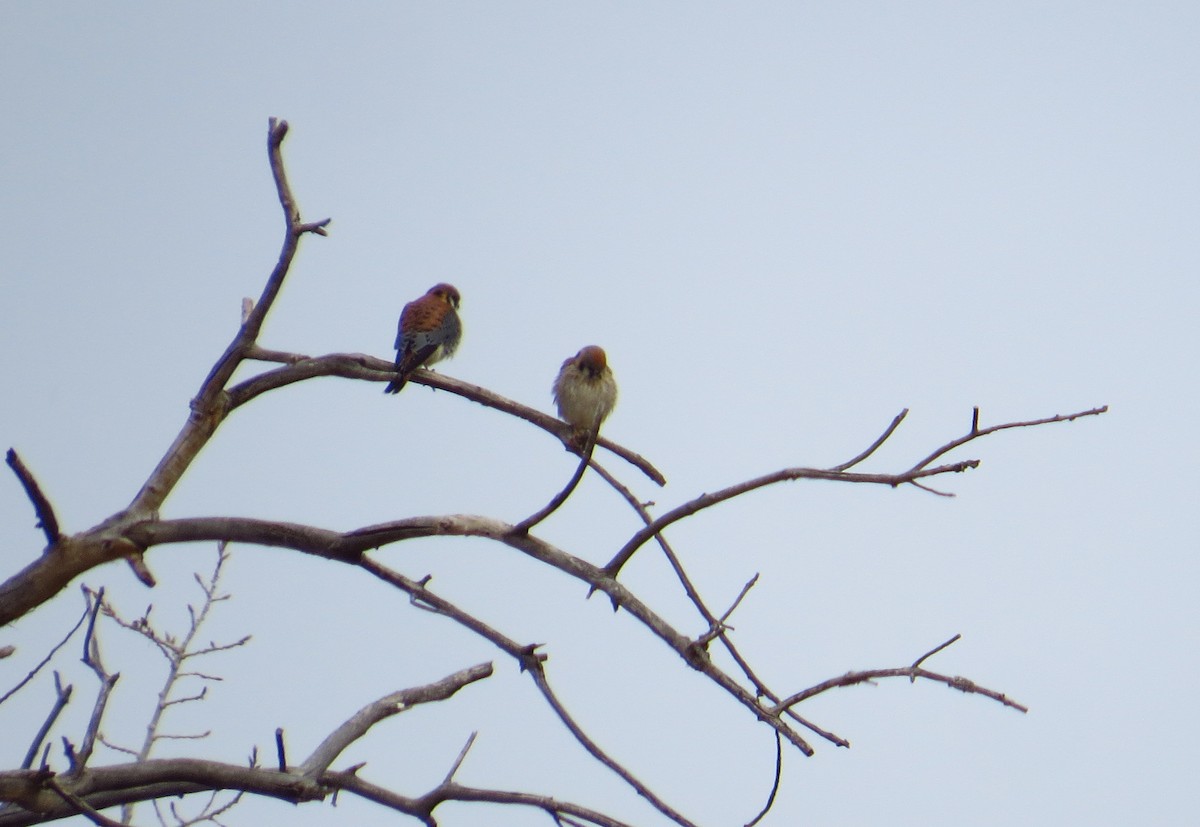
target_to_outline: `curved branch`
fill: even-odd
[[[232,410],[243,405],[262,394],[294,383],[324,376],[371,381],[387,382],[395,378],[394,362],[359,353],[337,353],[316,357],[280,353],[275,355],[289,363],[246,380],[228,390],[228,409]],[[570,425],[546,413],[524,405],[480,386],[425,369],[418,369],[410,375],[409,381],[451,393],[526,421],[558,438],[568,450],[579,453],[572,440],[575,431]],[[595,442],[633,465],[660,486],[667,484],[665,477],[644,457],[601,436]]]
[[[516,533],[526,533],[553,513],[568,499],[582,479],[583,475],[590,463],[595,444],[597,432],[593,429],[589,434],[576,469],[566,486],[553,497],[543,508],[521,521],[513,528]]]
[[[849,672],[842,676],[830,679],[789,696],[772,707],[771,711],[778,713],[805,700],[834,688],[855,685],[889,677],[908,677],[912,683],[920,678],[943,683],[950,687],[968,694],[980,694],[1023,713],[1029,712],[1027,707],[1010,699],[1004,694],[985,688],[963,677],[942,675],[924,669],[920,666],[925,660],[942,651],[960,639],[961,635],[956,634],[952,638],[923,654],[907,667]]]
[[[971,427],[966,435],[945,444],[917,463],[907,473],[911,474],[918,471],[945,454],[966,443],[1002,430],[1035,426],[1063,422],[1069,422],[1079,418],[1100,415],[1108,412],[1108,405],[1102,406],[1066,415],[1056,415],[1039,419],[1007,423],[982,429],[978,428],[979,408],[974,407]]]
[[[896,430],[909,412],[909,408],[905,408],[896,416],[882,434],[867,448],[849,461],[833,467],[828,470],[837,471],[845,471],[870,457]]]
[[[732,498],[772,484],[803,479],[811,479],[885,485],[895,487],[926,477],[949,473],[960,473],[978,466],[978,460],[968,460],[957,463],[897,474],[875,474],[808,468],[788,468],[742,482],[710,494],[704,494],[666,513],[635,533],[604,568],[607,575],[615,577],[634,553],[651,538],[673,523]]]
[[[450,697],[468,684],[487,678],[493,673],[492,663],[483,663],[459,671],[434,683],[419,687],[404,689],[385,696],[365,706],[328,736],[321,743],[297,770],[301,775],[314,780],[326,771],[335,759],[351,744],[366,734],[369,729],[381,721],[419,704],[441,701]]]
[[[928,468],[931,462],[963,444],[1001,430],[1068,421],[1087,416],[1099,415],[1107,411],[1107,405],[1071,414],[1054,416],[1041,419],[1004,424],[978,430],[978,411],[976,407],[971,431],[965,436],[945,444],[908,470],[897,474],[869,474],[844,471],[870,455],[891,435],[907,413],[907,409],[895,418],[887,430],[864,452],[849,462],[831,469],[797,468],[785,469],[734,485],[715,493],[702,495],[661,516],[637,532],[603,569],[614,578],[626,562],[645,542],[672,523],[706,508],[761,487],[781,482],[802,479],[817,479],[846,482],[882,484],[894,487],[910,484],[932,492],[918,481],[924,478],[949,473],[960,473],[979,466],[979,460],[969,460]]]

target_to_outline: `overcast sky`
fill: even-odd
[[[243,296],[257,296],[279,250],[282,226],[264,150],[268,116],[291,122],[284,158],[306,220],[333,217],[329,238],[306,238],[260,342],[296,353],[365,352],[389,359],[399,308],[440,280],[460,288],[465,335],[457,357],[438,370],[547,410],[558,364],[586,343],[605,346],[622,392],[606,435],[650,458],[670,480],[661,491],[613,456],[600,459],[660,512],[706,491],[786,466],[830,466],[856,455],[906,406],[909,420],[864,470],[898,472],[967,429],[976,404],[985,425],[1111,405],[1104,417],[996,435],[952,455],[983,460],[978,470],[936,483],[957,497],[833,483],[798,482],[751,494],[672,528],[669,535],[711,605],[725,607],[754,573],[761,579],[732,619],[737,639],[774,689],[785,694],[853,669],[904,665],[957,632],[964,638],[926,666],[998,689],[1031,708],[1025,716],[980,697],[902,680],[828,694],[800,710],[853,745],[785,753],[783,786],[767,824],[1188,824],[1195,818],[1197,641],[1196,316],[1200,267],[1200,6],[1193,3],[296,3],[116,4],[6,3],[0,27],[0,388],[0,447],[15,447],[41,481],[67,531],[82,531],[128,503],[186,419],[189,400],[236,330]],[[463,783],[557,795],[647,826],[664,820],[572,742],[510,659],[359,571],[296,554],[235,546],[212,639],[255,638],[207,667],[225,677],[205,702],[172,710],[167,729],[214,735],[163,750],[239,762],[283,727],[297,757],[368,700],[491,659],[497,674],[446,703],[388,720],[335,764],[411,796],[438,784],[471,731],[480,734],[458,777]],[[515,521],[540,507],[571,475],[572,459],[546,434],[455,396],[416,386],[386,398],[381,385],[327,378],[273,392],[232,415],[165,505],[164,516],[249,515],[343,530],[418,514],[475,513]],[[375,553],[520,641],[547,643],[549,677],[588,732],[670,803],[703,825],[743,825],[764,802],[775,760],[772,734],[623,614],[507,547],[467,540],[424,540]],[[180,545],[148,556],[161,585],[149,592],[117,565],[85,577],[132,616],[152,602],[161,622],[178,629],[213,549]],[[600,564],[639,526],[635,515],[593,475],[539,535]],[[149,649],[112,626],[103,630],[109,667],[122,673],[104,734],[118,743],[138,744],[162,671]],[[19,654],[0,663],[0,694],[22,677],[83,610],[77,587],[0,634]],[[228,825],[413,823],[346,795],[337,805],[247,802],[223,819]],[[658,552],[648,545],[624,574],[626,584],[690,635],[704,631]],[[19,484],[0,483],[1,576],[17,571],[44,546]],[[16,767],[51,701],[49,675],[0,709],[0,767]],[[461,805],[437,810],[443,825],[549,823],[542,813]],[[78,737],[95,685],[71,648],[54,662],[79,692],[59,734]]]

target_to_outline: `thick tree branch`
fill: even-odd
[[[89,768],[76,775],[56,775],[48,771],[25,770],[0,772],[0,800],[20,805],[0,810],[0,827],[37,824],[82,813],[91,818],[100,809],[152,799],[225,789],[248,792],[298,803],[326,798],[334,790],[345,790],[432,824],[432,812],[441,802],[456,801],[522,805],[539,808],[550,814],[568,814],[603,827],[624,827],[624,823],[596,811],[545,796],[468,787],[452,782],[452,773],[438,787],[417,798],[403,796],[359,778],[354,771],[330,772],[325,769],[345,747],[365,734],[374,724],[415,704],[445,700],[467,685],[491,675],[491,664],[484,663],[462,670],[434,683],[397,692],[369,704],[327,737],[301,767],[286,772],[194,759],[147,760],[107,767]]]
[[[75,811],[44,786],[48,777],[56,777],[62,788],[84,800],[96,810],[158,798],[219,789],[234,789],[295,802],[322,799],[327,792],[311,780],[270,770],[197,759],[152,759],[147,761],[88,768],[75,779],[32,770],[0,771],[0,801],[14,802],[26,811],[0,810],[0,827],[36,824],[52,819],[76,815]]]

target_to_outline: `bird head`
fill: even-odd
[[[461,299],[459,291],[452,285],[445,283],[439,283],[427,291],[427,295],[434,295],[451,306],[456,309],[460,306]]]
[[[575,361],[579,368],[593,376],[597,376],[604,372],[607,366],[606,355],[605,351],[599,346],[591,345],[580,350],[575,357]]]

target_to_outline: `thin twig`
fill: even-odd
[[[47,717],[37,733],[21,765],[21,769],[29,769],[32,765],[43,742],[53,725],[70,699],[73,689],[72,685],[63,686],[59,673],[55,670],[54,675],[56,698]]]
[[[468,738],[454,762],[443,779],[443,784],[448,784],[452,782],[454,776],[457,772],[474,742],[479,731],[473,731]]]
[[[0,696],[0,704],[2,704],[31,681],[37,674],[69,640],[80,627],[85,619],[91,615],[91,607],[85,603],[85,608],[79,619],[67,634],[50,651],[20,682],[2,696]]]
[[[120,676],[120,673],[109,674],[102,663],[98,638],[96,634],[96,620],[104,601],[104,587],[97,592],[88,592],[93,603],[83,647],[82,662],[90,668],[97,677],[100,685],[89,722],[86,729],[81,747],[76,755],[76,760],[72,763],[71,774],[77,774],[83,771],[91,757],[99,732],[99,728],[112,690]]]
[[[36,479],[25,465],[13,448],[9,448],[6,454],[6,462],[17,476],[27,495],[33,504],[38,521],[37,526],[41,528],[47,540],[48,545],[52,546],[62,538],[58,522],[52,506],[48,499],[42,491]]]
[[[927,652],[914,661],[912,665],[912,669],[918,669],[924,661],[958,641],[962,637],[961,633],[956,633],[953,637]],[[910,680],[910,682],[915,682],[915,675]]]
[[[288,772],[288,765],[284,737],[284,731],[281,727],[277,727],[274,734],[274,738],[277,752],[278,766],[280,772]]]
[[[750,821],[744,827],[754,827],[761,819],[765,817],[773,805],[779,789],[781,781],[783,753],[782,748],[782,740],[778,733],[775,734],[776,750],[776,754],[774,779],[770,793],[764,806],[760,812]]]
[[[614,578],[626,562],[645,542],[671,524],[692,514],[753,490],[780,482],[808,479],[880,484],[896,487],[906,484],[917,485],[923,478],[950,473],[960,473],[978,466],[978,460],[970,460],[929,468],[930,463],[954,448],[973,440],[1001,430],[1074,420],[1081,417],[1101,414],[1108,410],[1106,406],[1068,415],[1058,415],[1042,419],[1006,424],[975,431],[962,438],[949,442],[905,472],[898,474],[870,474],[842,471],[836,469],[794,468],[784,469],[733,485],[714,493],[702,495],[668,512],[634,534],[605,567],[605,573]],[[923,485],[919,485],[925,490],[941,494]]]
[[[728,653],[754,687],[757,696],[765,697],[776,704],[780,696],[771,690],[758,676],[706,605],[688,576],[674,550],[661,532],[656,532],[654,537],[684,588],[687,595],[711,629],[717,629],[717,636]],[[648,526],[654,523],[654,519],[647,509],[629,490],[606,470],[593,462],[592,466],[626,501]],[[849,741],[819,726],[799,715],[791,708],[784,713],[794,721],[821,737],[840,747],[849,747]],[[811,754],[811,749],[806,745],[799,747],[807,754]],[[703,645],[706,641],[702,638],[697,644]],[[594,586],[589,592],[589,596],[598,587]]]
[[[908,414],[909,409],[905,408],[896,416],[882,434],[867,448],[851,460],[828,469],[834,471],[844,471],[860,463],[872,455],[895,431]]]
[[[692,822],[659,798],[642,782],[629,771],[605,753],[582,729],[574,720],[549,686],[542,664],[538,663],[531,665],[528,669],[537,687],[560,720],[584,748],[598,761],[624,780],[656,809],[668,818],[683,827],[697,827]]]
[[[949,676],[910,666],[897,668],[868,670],[847,673],[843,676],[832,678],[788,697],[769,710],[776,713],[831,689],[871,682],[881,678],[898,677],[921,678],[942,683],[967,694],[979,694],[992,699],[1008,707],[1024,713],[1028,713],[1028,708],[1024,705],[1012,700],[1002,693],[982,687],[970,680],[959,676]]]
[[[514,526],[514,533],[527,534],[529,530],[541,522],[559,508],[573,492],[581,480],[589,464],[596,443],[597,431],[594,429],[589,432],[585,446],[580,455],[580,460],[573,475],[565,487],[552,498],[549,503],[537,512],[523,520]]]
[[[1101,415],[1108,411],[1108,405],[1098,407],[1065,415],[1056,415],[1034,420],[1007,423],[982,429],[978,428],[979,414],[978,406],[973,409],[971,428],[966,435],[946,443],[910,468],[907,475],[919,471],[943,455],[966,443],[1002,430],[1029,427],[1062,422],[1068,422],[1084,417]]]

